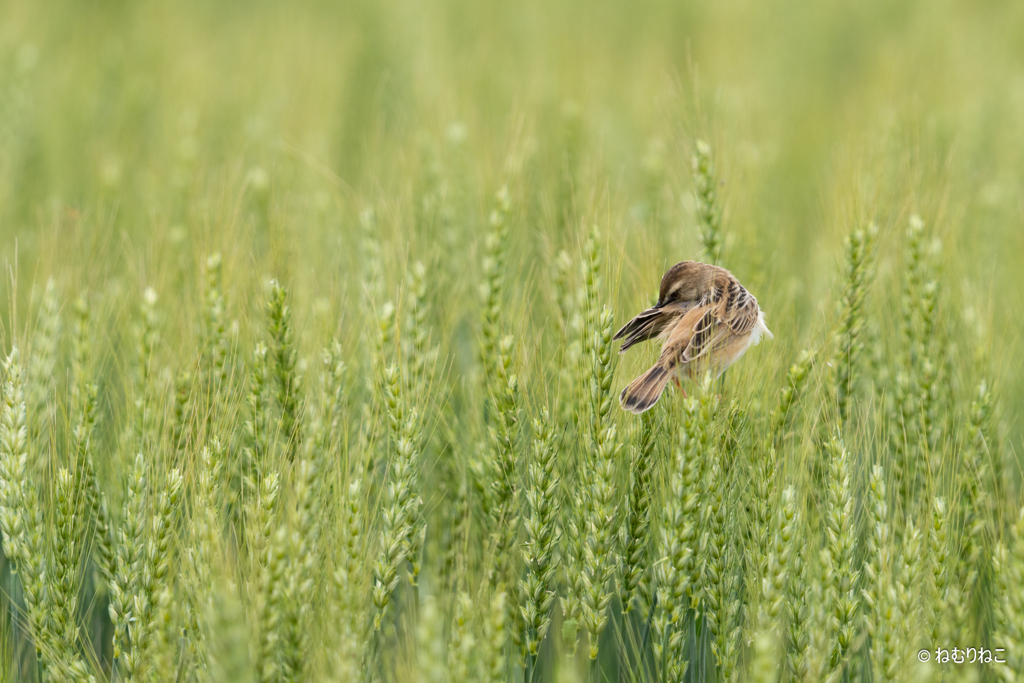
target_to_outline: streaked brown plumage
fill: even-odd
[[[716,378],[742,356],[751,345],[758,344],[763,335],[773,338],[756,300],[728,270],[717,266],[691,261],[683,261],[671,267],[662,278],[658,301],[655,306],[639,314],[617,332],[614,339],[623,339],[620,354],[636,343],[657,337],[662,340],[662,352],[657,362],[622,391],[619,401],[623,408],[635,413],[642,413],[657,402],[668,382],[681,376],[692,378],[709,369]]]

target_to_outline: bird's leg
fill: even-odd
[[[682,387],[681,383],[677,375],[673,375],[672,379],[684,398],[688,397],[685,391]]]

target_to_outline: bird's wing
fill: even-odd
[[[650,308],[637,315],[620,329],[614,336],[615,340],[626,337],[619,351],[620,354],[636,343],[646,341],[661,334],[673,321],[678,319],[681,315],[694,306],[696,302],[678,302],[666,306]]]
[[[727,325],[721,324],[721,313],[723,309],[720,304],[712,304],[702,309],[698,309],[694,312],[701,312],[700,316],[693,324],[692,332],[689,340],[681,355],[681,360],[686,363],[692,362],[706,355],[714,349],[719,348],[732,333],[731,328]]]
[[[722,321],[737,335],[743,335],[752,331],[759,321],[759,307],[755,298],[734,279],[730,284],[722,312]]]
[[[658,363],[667,369],[672,369],[681,363],[688,363],[702,356],[722,340],[729,333],[727,327],[716,325],[716,310],[720,307],[715,304],[694,307],[681,317],[667,335]]]

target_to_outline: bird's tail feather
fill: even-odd
[[[626,387],[620,395],[620,404],[625,410],[639,414],[651,408],[659,399],[672,375],[672,373],[661,366],[656,364]]]

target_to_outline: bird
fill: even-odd
[[[716,379],[751,346],[759,344],[763,336],[774,339],[755,297],[724,267],[693,261],[682,261],[670,267],[661,280],[658,299],[654,306],[640,313],[618,330],[613,340],[623,339],[619,354],[636,344],[654,338],[662,339],[661,354],[653,366],[630,383],[620,394],[620,406],[629,412],[640,414],[657,403],[669,381],[673,380],[682,391],[679,377],[694,378],[709,370]]]

